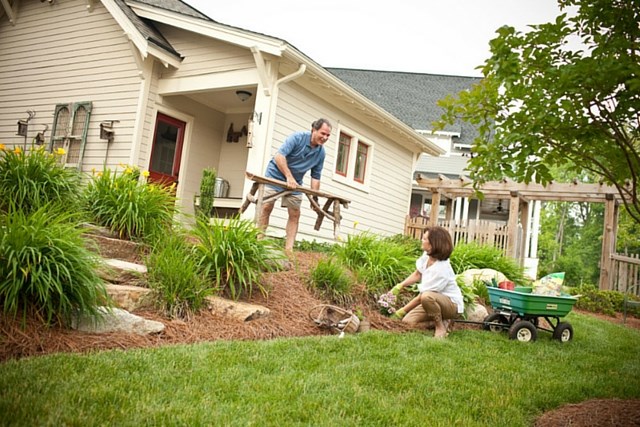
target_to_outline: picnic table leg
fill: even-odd
[[[337,199],[333,202],[334,208],[333,206],[334,226],[334,239],[338,240],[339,239],[340,229],[341,215],[340,210],[340,203]]]
[[[264,193],[264,190],[265,184],[258,184],[258,186],[256,204],[255,221],[256,225],[260,223],[260,217],[262,209]]]
[[[328,212],[328,208],[329,208],[332,202],[332,199],[328,199],[325,204],[321,211],[317,211],[318,217],[315,224],[314,228],[315,230],[319,230],[320,228],[326,213]]]
[[[249,193],[246,197],[239,211],[241,213],[243,213],[251,203],[256,201],[255,196],[254,196],[258,188],[259,184],[256,182],[254,182],[251,188]]]

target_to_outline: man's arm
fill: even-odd
[[[274,155],[274,160],[278,168],[286,178],[288,188],[297,188],[297,183],[292,174],[288,166],[287,161],[285,156],[278,152]]]
[[[311,178],[311,189],[314,190],[319,191],[320,187],[320,180],[318,179]]]

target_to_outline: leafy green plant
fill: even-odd
[[[396,234],[396,235],[385,237],[384,240],[389,242],[406,248],[407,253],[411,255],[416,259],[420,257],[423,253],[421,240],[406,235],[400,234]]]
[[[205,298],[213,293],[211,283],[199,269],[194,246],[187,241],[183,232],[175,231],[158,237],[151,249],[146,261],[146,265],[148,269],[147,276],[149,287],[155,290],[159,298],[160,306],[169,316],[186,319],[202,308],[205,303]]]
[[[335,244],[313,241],[302,240],[294,242],[294,249],[301,252],[331,253],[335,245]]]
[[[205,168],[202,172],[202,177],[200,185],[200,197],[199,214],[203,215],[208,218],[210,216],[214,201],[217,172],[215,168]]]
[[[408,254],[406,246],[387,239],[381,238],[369,233],[363,233],[356,235],[351,235],[343,245],[335,245],[334,252],[337,258],[342,264],[349,267],[356,275],[358,280],[364,283],[369,294],[378,294],[390,288],[413,271],[415,260],[412,254]]]
[[[505,256],[498,248],[491,246],[472,243],[465,244],[460,242],[455,247],[451,255],[450,260],[453,269],[456,274],[461,273],[469,269],[482,269],[487,268],[502,272],[507,277],[519,286],[524,286],[530,282],[524,275],[524,270],[512,259]]]
[[[7,212],[11,200],[16,209],[28,212],[35,210],[48,203],[57,203],[64,204],[69,211],[78,206],[78,195],[80,191],[80,175],[77,170],[66,168],[59,162],[59,157],[64,151],[51,154],[40,148],[25,152],[18,148],[11,151],[5,150],[0,146],[0,210]]]
[[[315,268],[311,269],[311,276],[310,280],[313,287],[319,290],[325,296],[335,302],[345,304],[352,302],[351,292],[353,285],[353,280],[343,266],[336,260],[332,258],[326,258],[319,261]]]
[[[572,287],[568,288],[570,294],[575,295],[580,295],[575,305],[576,308],[591,312],[601,313],[612,316],[619,312],[623,311],[624,294],[620,292],[611,290],[600,290],[594,285],[588,284],[584,284],[577,287]],[[631,315],[637,315],[639,314],[637,309],[630,309]]]
[[[91,217],[97,224],[107,227],[124,239],[143,239],[163,229],[170,227],[176,212],[175,197],[172,193],[171,189],[158,184],[142,182],[138,179],[139,169],[132,167],[128,167],[120,174],[108,169],[94,175],[84,192],[85,207]]]
[[[199,267],[208,277],[216,282],[219,290],[225,295],[237,300],[244,295],[251,296],[255,285],[263,294],[267,294],[267,290],[260,282],[262,271],[274,271],[276,265],[274,261],[284,258],[283,252],[277,248],[271,239],[258,239],[262,233],[252,221],[235,217],[228,220],[217,219],[210,223],[207,219],[198,218],[193,232],[198,241],[196,247]]]
[[[15,316],[20,312],[32,312],[41,317],[46,324],[52,324],[70,320],[74,314],[98,314],[97,305],[108,305],[108,298],[104,284],[97,273],[98,259],[85,246],[78,216],[71,213],[61,211],[53,205],[44,205],[29,214],[23,210],[10,206],[8,212],[0,214],[0,304],[5,314]]]

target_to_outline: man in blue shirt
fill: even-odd
[[[303,184],[304,175],[311,170],[311,189],[319,191],[321,175],[325,157],[325,151],[323,146],[330,136],[332,127],[328,120],[321,118],[312,123],[310,131],[296,132],[288,137],[268,164],[265,174],[266,177],[286,182],[289,189],[294,189]],[[288,218],[286,230],[285,252],[292,252],[298,228],[302,198],[302,193],[296,192],[282,197],[282,207],[288,207]],[[275,199],[269,203],[263,203],[258,222],[258,226],[265,231],[269,224],[269,218],[275,204]],[[270,195],[283,190],[281,187],[266,186],[264,196]]]

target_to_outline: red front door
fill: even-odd
[[[186,123],[158,112],[156,120],[149,170],[149,177],[152,182],[162,183],[168,185],[175,183],[177,186]]]

